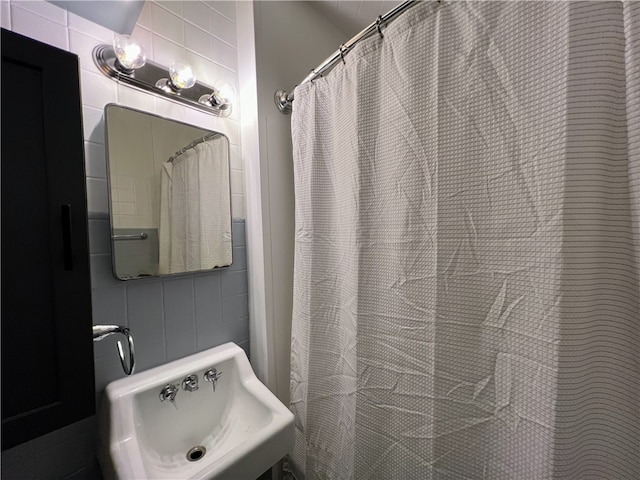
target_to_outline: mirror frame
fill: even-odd
[[[106,177],[108,199],[112,274],[118,281],[128,281],[144,279],[152,279],[181,276],[197,273],[216,272],[230,267],[233,263],[233,218],[231,202],[232,197],[230,172],[231,168],[230,162],[231,158],[230,140],[226,134],[214,130],[167,117],[116,103],[109,103],[105,105],[103,112],[104,117],[105,139],[104,145],[105,149]],[[227,162],[229,173],[227,185],[229,196],[229,212],[231,239],[231,259],[228,265],[218,266],[208,269],[193,270],[182,272],[164,274],[148,275],[127,278],[118,276],[116,268],[116,258],[115,231],[112,193],[111,162],[109,150],[109,141],[108,114],[107,112],[109,107],[118,107],[135,113],[144,115],[167,121],[182,126],[194,128],[206,131],[211,134],[218,134],[226,139],[227,145]],[[176,151],[174,155],[180,152]]]

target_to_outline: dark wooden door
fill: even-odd
[[[86,199],[78,61],[75,55],[3,29],[1,40],[2,63],[0,72],[1,84],[1,290],[2,450],[8,448],[89,416],[95,411],[91,305]]]

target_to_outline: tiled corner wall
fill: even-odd
[[[127,324],[135,335],[137,367],[138,371],[232,340],[247,350],[249,334],[247,302],[247,281],[244,218],[243,168],[237,108],[229,118],[221,119],[116,83],[98,73],[91,56],[92,49],[99,43],[112,43],[113,32],[45,1],[0,0],[0,23],[2,27],[77,54],[80,60],[88,199],[93,309],[93,323]],[[231,144],[231,177],[234,247],[234,266],[219,272],[194,274],[161,279],[148,279],[120,282],[112,277],[107,193],[103,109],[111,101],[227,134]],[[208,85],[222,79],[237,87],[236,2],[214,1],[146,1],[133,34],[145,47],[148,58],[165,65],[181,57],[191,63],[199,79]],[[2,453],[2,479],[26,479],[99,478],[95,457],[97,420],[92,417]],[[111,337],[94,345],[97,397],[107,383],[123,375],[115,349],[115,341]]]

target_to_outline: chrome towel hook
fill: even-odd
[[[95,325],[92,327],[93,333],[93,341],[95,342],[100,341],[108,336],[118,333],[123,334],[127,339],[129,354],[128,362],[125,358],[122,343],[119,339],[116,346],[122,367],[126,375],[130,375],[134,373],[135,365],[135,360],[133,336],[132,336],[128,327],[116,325]]]

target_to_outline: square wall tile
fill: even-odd
[[[137,25],[139,25],[150,30],[152,29],[151,18],[151,10],[153,2],[151,1],[145,1],[145,2],[139,16],[137,21]],[[135,33],[135,27],[134,30]]]
[[[109,211],[107,187],[106,180],[97,178],[87,178],[87,206],[88,212],[95,213],[108,213]]]
[[[153,54],[153,60],[158,63],[168,68],[174,61],[184,59],[185,57],[185,50],[183,45],[174,42],[159,35],[154,32],[152,36]]]
[[[212,37],[202,29],[194,25],[185,22],[184,28],[185,30],[185,39],[184,43],[186,48],[200,55],[210,59],[213,53],[212,46]]]
[[[117,84],[113,81],[101,74],[96,73],[92,73],[86,70],[81,70],[81,97],[83,105],[89,106],[98,109],[103,109],[105,104],[117,102]]]
[[[148,58],[152,54],[153,50],[153,30],[145,28],[137,24],[131,35],[141,44]]]
[[[73,13],[68,13],[68,25],[70,29],[83,33],[98,40],[102,43],[111,44],[114,38],[114,33],[110,30],[82,17]]]
[[[93,62],[92,52],[94,47],[102,42],[81,32],[70,29],[68,30],[69,40],[69,50],[79,57],[80,68],[93,73],[99,72],[98,71]]]
[[[108,219],[99,219],[89,218],[88,223],[89,245],[91,254],[110,254],[111,250],[111,234],[110,223]]]
[[[220,333],[219,341],[222,343],[231,341],[235,343],[239,343],[248,340],[249,325],[249,321],[248,317],[244,317],[223,323],[223,327]]]
[[[184,1],[164,0],[154,0],[154,4],[155,3],[163,7],[172,12],[178,16],[182,18],[183,16],[183,7]]]
[[[10,4],[8,0],[0,0],[0,26],[8,30],[11,30],[11,21]]]
[[[233,255],[232,264],[229,269],[231,271],[235,271],[244,270],[247,268],[246,253],[246,247],[242,246],[238,247],[234,246],[233,249]]]
[[[236,219],[246,218],[245,209],[245,199],[243,195],[232,194],[231,202],[232,204],[232,218]]]
[[[226,269],[221,276],[222,296],[226,297],[243,294],[247,294],[247,274],[246,270],[236,271],[231,271]]]
[[[234,47],[237,45],[237,37],[236,24],[228,18],[214,10],[212,14],[211,33],[216,37],[226,43]]]
[[[136,346],[136,360],[140,371],[165,363],[166,358],[164,324],[164,317],[162,291],[162,281],[155,280],[135,280],[128,282],[126,286],[127,296],[127,315],[129,327],[133,335]]]
[[[232,71],[237,71],[237,50],[233,47],[213,37],[212,42],[212,52],[209,56],[217,63]]]
[[[236,21],[236,2],[230,1],[223,1],[205,1],[204,3],[208,6],[214,9],[229,19],[234,22]]]
[[[232,321],[243,318],[248,316],[248,297],[246,293],[242,295],[230,296],[222,298],[222,313],[223,323]]]
[[[95,178],[106,179],[106,158],[104,145],[89,142],[85,142],[85,160],[86,176]]]
[[[128,86],[122,84],[118,84],[117,87],[118,102],[120,105],[144,111],[150,113],[155,113],[155,96],[140,91]]]
[[[90,254],[91,285],[93,289],[98,288],[118,286],[121,285],[121,281],[116,279],[113,275],[111,256],[110,254]]]
[[[50,20],[23,8],[19,2],[11,2],[11,22],[12,28],[15,32],[57,47],[68,51],[68,39],[67,28],[61,24]]]
[[[242,246],[246,246],[246,228],[244,220],[233,220],[232,224],[233,246],[235,247]]]
[[[234,145],[230,145],[230,168],[233,170],[243,170],[242,151],[240,146]]]
[[[51,3],[43,1],[38,1],[12,0],[12,4],[36,14],[48,20],[58,23],[63,26],[67,27],[67,12],[66,10]]]
[[[211,26],[211,18],[212,14],[210,9],[205,5],[198,1],[189,1],[184,3],[183,7],[184,9],[184,19],[188,22],[199,27],[207,32],[210,32]]]
[[[116,342],[119,340],[125,342],[124,337],[120,335],[121,338],[116,338],[108,337],[101,341],[96,343],[94,350],[95,386],[96,392],[102,392],[109,383],[122,378],[126,376],[122,367],[116,348]],[[136,360],[135,372],[139,371],[138,350],[138,343],[134,337]],[[125,356],[127,346],[125,344]]]
[[[152,29],[154,33],[174,42],[178,44],[184,44],[183,23],[182,19],[172,12],[162,7],[156,3],[151,4],[151,13]]]
[[[127,325],[126,298],[126,288],[123,281],[118,284],[106,287],[92,288],[93,320],[93,324],[106,324]]]
[[[196,337],[194,307],[194,284],[192,275],[182,278],[163,280],[165,329],[167,352],[167,361],[171,361],[188,355],[196,351]]]
[[[239,194],[244,194],[244,176],[242,170],[236,170],[232,169],[230,173],[231,189],[232,193]]]
[[[195,312],[197,339],[197,350],[201,351],[219,344],[216,340],[220,331],[222,323],[222,302],[220,277],[220,273],[211,273],[207,274],[194,274]]]
[[[83,114],[83,121],[84,139],[93,143],[104,145],[104,129],[103,110],[94,107],[86,106],[82,106]]]

